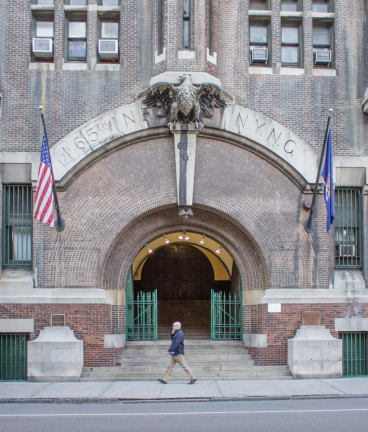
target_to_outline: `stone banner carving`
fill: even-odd
[[[141,101],[115,109],[103,114],[84,124],[67,135],[51,148],[51,154],[56,182],[60,181],[67,173],[87,156],[103,146],[121,137],[150,128],[165,126],[165,121],[158,117],[155,108],[142,108]],[[312,147],[286,127],[261,114],[235,104],[222,109],[216,109],[212,118],[203,119],[205,128],[214,128],[234,133],[259,144],[268,149],[293,167],[310,183],[315,183],[318,161],[318,155]]]

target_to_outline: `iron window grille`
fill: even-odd
[[[343,376],[350,377],[366,375],[367,371],[366,356],[366,332],[340,332],[339,335],[339,339],[342,339],[342,350],[343,372]]]
[[[32,187],[23,185],[3,185],[3,267],[32,267]]]
[[[0,381],[10,381],[27,380],[27,343],[29,339],[29,334],[0,334]]]
[[[335,268],[362,268],[362,252],[363,248],[362,229],[362,212],[361,205],[362,195],[361,190],[357,189],[341,188],[335,188],[335,213],[334,226],[335,260]]]

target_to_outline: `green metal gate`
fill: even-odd
[[[350,377],[366,375],[367,368],[366,367],[366,332],[343,332],[339,334],[339,338],[342,339],[343,368],[343,376],[350,376]]]
[[[24,334],[0,334],[0,380],[4,381],[27,380],[27,343],[29,339],[29,336]]]
[[[157,289],[151,293],[137,292],[135,299],[133,295],[131,299],[127,298],[127,340],[157,340]]]
[[[228,294],[211,290],[211,340],[218,340],[220,339],[225,340],[237,340],[242,338],[242,302],[241,295],[234,293],[228,293]]]

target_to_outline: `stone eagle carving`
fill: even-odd
[[[201,119],[213,117],[214,112],[214,108],[222,108],[234,103],[235,99],[231,94],[221,87],[212,83],[205,83],[194,85],[190,74],[183,74],[180,76],[181,84],[177,85],[166,82],[159,82],[149,87],[137,94],[136,100],[142,100],[144,105],[158,108],[158,115],[162,117],[166,117],[168,122],[172,122],[175,128],[176,122],[189,123],[196,123],[197,130],[203,124]]]

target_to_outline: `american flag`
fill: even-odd
[[[38,182],[37,186],[34,210],[34,218],[54,228],[54,223],[53,210],[54,206],[53,185],[53,180],[51,168],[51,164],[48,144],[46,134],[44,131],[42,145],[40,163],[38,175]]]

